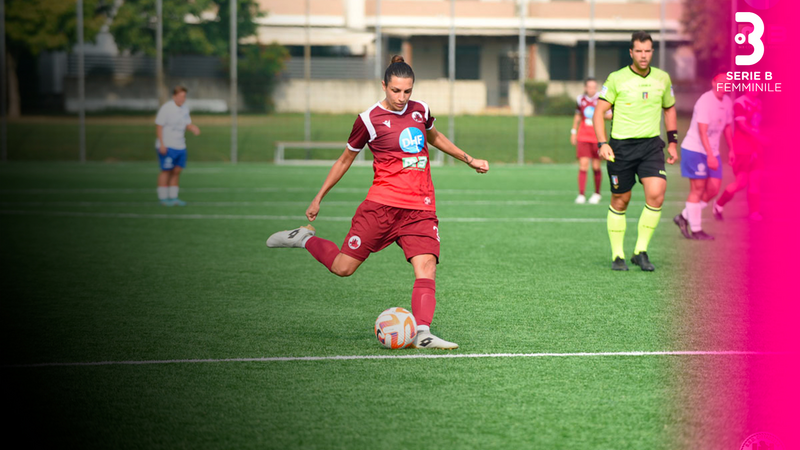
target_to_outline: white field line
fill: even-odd
[[[350,355],[328,356],[282,357],[207,359],[140,360],[136,361],[109,361],[87,362],[45,363],[10,365],[2,366],[8,368],[59,367],[90,366],[123,365],[187,364],[198,363],[253,362],[327,361],[376,360],[414,359],[485,358],[532,358],[555,357],[601,357],[628,356],[632,357],[651,356],[746,356],[779,355],[783,354],[776,352],[730,351],[629,351],[625,352],[610,352],[548,353],[504,353],[470,354],[448,353],[393,355]]]
[[[118,207],[138,206],[159,208],[163,206],[156,201],[147,201],[110,202],[104,201],[38,201],[16,202],[0,202],[0,206],[10,207],[19,206],[70,206],[93,207],[105,206]],[[437,206],[509,206],[558,205],[566,207],[573,206],[583,208],[587,205],[577,205],[571,202],[547,200],[441,200],[436,202]],[[311,201],[192,201],[190,206],[217,207],[242,207],[261,206],[266,207],[289,206],[299,206],[306,207]],[[324,201],[322,206],[358,206],[362,201]],[[684,205],[685,201],[665,201],[664,203]],[[608,206],[604,203],[599,205],[604,207]]]
[[[137,194],[144,193],[155,194],[156,188],[33,188],[29,189],[0,189],[0,194],[11,194],[15,195],[30,194]],[[310,192],[316,194],[320,188],[314,187],[295,188],[277,187],[236,188],[226,187],[202,187],[192,188],[181,187],[181,192],[200,193],[255,193],[259,192],[296,193]],[[436,189],[436,194],[503,195],[565,195],[574,196],[575,190],[503,190],[481,189]],[[369,186],[355,188],[337,187],[331,192],[338,193],[352,193],[366,195]],[[686,196],[688,191],[671,191],[666,194]]]
[[[212,220],[216,219],[229,220],[271,220],[276,221],[287,220],[302,222],[307,222],[306,216],[272,215],[243,215],[221,214],[151,214],[129,213],[82,212],[70,211],[44,211],[22,210],[0,210],[0,215],[35,216],[89,217],[106,218],[135,219],[166,219],[189,220]],[[492,218],[486,217],[445,217],[438,220],[445,223],[606,223],[607,218],[562,218],[530,217],[508,218],[496,217]],[[346,216],[319,216],[316,220],[324,222],[351,222],[352,217]],[[638,217],[628,217],[627,222],[638,222]],[[661,222],[671,221],[671,218],[662,218]]]

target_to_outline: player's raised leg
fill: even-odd
[[[418,333],[413,344],[415,348],[428,349],[458,349],[458,344],[446,341],[432,334],[430,328],[436,308],[436,295],[435,278],[437,259],[434,254],[420,254],[409,259],[415,271],[415,281],[412,293],[412,310],[418,326]]]
[[[655,267],[649,260],[647,252],[649,243],[661,217],[661,207],[663,203],[666,187],[666,179],[658,177],[645,177],[640,180],[644,186],[645,196],[646,203],[639,220],[637,241],[632,259],[633,263],[640,266],[643,271],[654,271]]]

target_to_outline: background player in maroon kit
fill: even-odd
[[[586,203],[585,188],[590,160],[593,169],[595,190],[588,202],[595,205],[601,200],[600,189],[602,177],[601,161],[597,149],[597,140],[594,130],[592,120],[599,96],[597,92],[597,81],[593,78],[588,78],[585,82],[585,92],[577,97],[577,106],[571,131],[571,144],[576,147],[576,156],[579,161],[579,171],[578,180],[579,194],[575,201],[578,205]],[[609,109],[605,118],[609,120],[612,118],[612,113]]]
[[[401,56],[394,56],[385,73],[382,85],[386,97],[356,117],[346,149],[331,169],[320,190],[306,211],[308,220],[313,222],[319,213],[323,198],[346,173],[359,151],[367,144],[374,155],[374,180],[365,200],[357,209],[348,234],[341,249],[333,242],[315,236],[315,229],[309,225],[273,234],[267,241],[268,247],[302,247],[334,274],[344,277],[352,275],[370,254],[381,250],[395,242],[403,249],[406,258],[412,265],[416,279],[412,293],[412,311],[418,323],[418,333],[414,342],[414,347],[452,349],[459,347],[434,335],[429,331],[435,309],[435,273],[439,258],[440,242],[433,184],[430,172],[428,143],[468,165],[479,173],[486,173],[489,169],[488,161],[475,159],[458,148],[434,127],[434,118],[425,102],[410,100],[414,82],[414,72]]]
[[[762,169],[761,154],[766,137],[761,133],[760,128],[762,115],[761,102],[758,98],[758,92],[748,91],[734,102],[735,127],[733,143],[735,151],[729,152],[729,161],[736,177],[735,181],[727,186],[721,196],[715,203],[712,210],[715,218],[721,221],[724,206],[730,201],[737,192],[747,187],[748,193],[749,219],[754,220],[761,220],[759,187]]]

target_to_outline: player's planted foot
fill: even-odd
[[[633,264],[637,265],[641,267],[642,271],[654,271],[655,267],[649,260],[648,256],[646,252],[643,251],[638,254],[634,254],[631,260]]]
[[[712,211],[713,215],[716,220],[721,221],[723,220],[723,207],[719,206],[715,201],[712,207]]]
[[[302,248],[306,240],[315,235],[315,229],[311,225],[307,225],[291,230],[287,230],[278,232],[271,235],[266,242],[266,245],[271,248]]]
[[[173,198],[175,199],[171,199],[173,205],[176,206],[186,206],[187,204],[186,202],[178,198]]]
[[[160,204],[163,206],[167,206],[170,207],[174,205],[173,201],[169,199],[163,199],[165,200],[160,200]]]
[[[575,203],[578,204],[585,204],[586,202],[586,198],[583,194],[579,194],[575,200]]]
[[[624,259],[620,257],[616,257],[614,261],[612,263],[612,270],[617,271],[628,271],[629,269]]]
[[[599,193],[593,193],[591,197],[589,198],[588,203],[591,204],[598,204],[600,201],[602,197]]]
[[[692,237],[690,233],[689,227],[688,220],[679,213],[679,214],[674,217],[673,221],[679,228],[681,232],[686,239],[691,239]]]
[[[695,240],[714,240],[715,238],[701,230],[700,231],[692,232],[692,236],[691,238]]]
[[[421,349],[458,349],[458,344],[446,341],[434,335],[429,331],[419,331],[412,345],[414,348]]]

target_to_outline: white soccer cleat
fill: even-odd
[[[429,331],[419,331],[412,345],[413,348],[422,349],[458,349],[458,344],[446,341],[434,335]]]
[[[291,230],[281,231],[271,235],[266,242],[266,245],[271,248],[302,248],[306,240],[315,235],[315,230],[311,225],[307,225]]]
[[[575,200],[575,203],[578,204],[585,204],[586,202],[586,198],[584,195],[580,194],[579,194]]]
[[[591,197],[589,198],[588,203],[591,204],[598,204],[600,201],[602,197],[599,193],[593,193]]]

